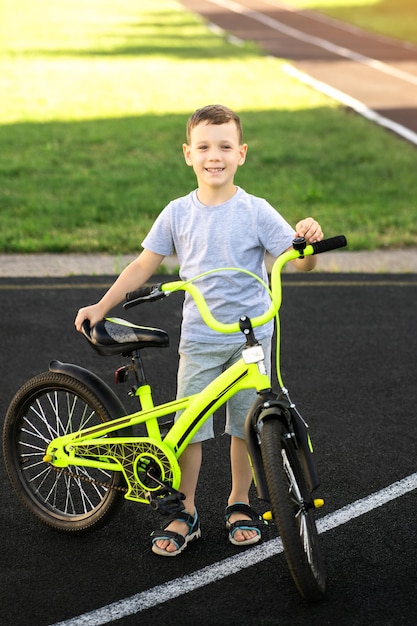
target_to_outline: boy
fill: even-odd
[[[122,273],[99,302],[79,310],[75,322],[78,331],[87,318],[93,326],[124,299],[126,293],[138,288],[153,275],[164,258],[175,250],[179,258],[181,279],[186,280],[205,271],[218,267],[243,267],[267,280],[264,258],[266,250],[276,258],[290,247],[295,236],[304,236],[308,243],[322,240],[323,234],[320,226],[312,217],[301,220],[294,229],[265,200],[250,195],[233,183],[236,170],[246,161],[247,145],[242,140],[242,130],[239,116],[223,105],[209,105],[196,111],[187,122],[187,142],[182,146],[185,160],[195,173],[199,187],[188,195],[170,202],[160,214],[142,244],[144,250]],[[221,335],[208,328],[202,321],[191,298],[186,294],[183,310],[177,396],[182,397],[197,393],[226,367],[238,359],[244,343],[240,334]],[[226,413],[226,431],[231,437],[230,453],[232,485],[225,516],[230,541],[239,547],[256,543],[261,537],[259,517],[249,505],[249,494],[252,478],[244,436],[244,419],[254,397],[254,390],[243,390],[229,401]],[[166,522],[161,530],[152,533],[152,551],[159,555],[175,556],[183,551],[191,540],[201,537],[200,524],[194,500],[202,457],[202,441],[213,437],[212,417],[205,424],[180,458],[182,476],[179,490],[185,494],[184,510]],[[264,312],[269,306],[268,297],[256,281],[246,274],[228,273],[226,281],[215,274],[198,283],[214,315],[222,321],[236,320],[243,312],[251,318]],[[264,347],[267,367],[270,356],[273,327],[271,323],[257,329],[257,337]],[[297,269],[308,271],[315,267],[316,256],[293,260]]]

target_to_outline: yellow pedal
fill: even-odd
[[[262,516],[265,521],[271,521],[273,519],[272,512],[273,511],[265,511]]]
[[[43,461],[46,463],[51,463],[53,461],[53,457],[50,455],[46,454],[43,458]]]
[[[313,500],[314,506],[316,508],[320,508],[325,505],[323,504],[325,503],[323,499],[318,498]]]

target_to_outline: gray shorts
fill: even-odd
[[[186,397],[198,393],[203,389],[227,368],[239,359],[245,344],[212,344],[181,340],[179,350],[180,355],[177,382],[177,398]],[[240,391],[228,400],[226,406],[226,418],[225,433],[244,439],[244,425],[246,415],[256,397],[256,389],[245,389]],[[211,415],[192,439],[192,443],[203,441],[214,437],[213,418]],[[263,347],[265,355],[265,364],[269,376],[271,371],[271,336],[259,340]]]

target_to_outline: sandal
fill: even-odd
[[[257,543],[261,538],[261,528],[266,523],[260,515],[251,507],[247,504],[242,502],[237,502],[225,508],[226,527],[229,531],[229,541],[233,544],[239,546],[245,546]],[[234,535],[237,530],[254,530],[258,533],[254,537],[241,541],[234,540]],[[238,520],[232,523],[229,521],[232,514],[241,512],[251,518],[247,519]]]
[[[151,533],[152,541],[152,551],[156,554],[169,557],[178,555],[187,547],[188,543],[201,537],[201,532],[200,523],[196,509],[194,516],[184,511],[182,511],[172,516],[166,520],[160,530],[157,530]],[[190,527],[186,536],[166,529],[173,520],[184,522]],[[167,540],[173,543],[178,548],[174,551],[170,552],[160,548],[155,543],[160,540]]]

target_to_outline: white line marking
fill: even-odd
[[[237,555],[225,559],[219,562],[188,575],[181,577],[101,608],[71,619],[54,624],[53,626],[101,626],[148,609],[217,581],[254,565],[283,551],[281,540],[276,538]],[[317,526],[320,533],[326,532],[367,513],[399,497],[417,489],[417,472],[407,477],[398,481],[379,491],[344,507],[318,520]]]
[[[282,68],[284,72],[302,82],[323,93],[333,99],[351,108],[367,119],[399,135],[413,144],[417,145],[417,133],[379,114],[365,105],[365,104],[338,90],[322,82],[317,80],[288,64],[283,64]]]
[[[354,502],[324,517],[317,522],[317,527],[320,533],[325,532],[350,521],[373,510],[414,490],[417,489],[417,472],[396,482],[381,490]]]
[[[324,39],[310,35],[301,31],[286,25],[257,11],[248,9],[237,3],[232,0],[208,0],[222,8],[226,8],[233,12],[241,14],[295,39],[319,47],[337,55],[365,65],[371,68],[412,84],[417,85],[417,77],[409,73],[390,66],[376,59],[371,58],[341,46],[332,43]]]
[[[391,45],[413,51],[417,50],[416,45],[411,42],[400,40],[376,32],[372,32],[367,31],[362,28],[351,23],[344,22],[338,19],[313,10],[304,9],[274,0],[263,0],[264,3],[278,9],[283,9],[291,13],[302,13],[302,15],[314,21],[318,21],[337,28],[354,34],[359,37],[367,37],[372,36],[372,39]]]

